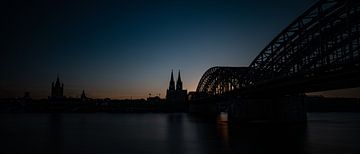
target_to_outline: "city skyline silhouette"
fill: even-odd
[[[132,153],[180,154],[227,153],[296,153],[300,154],[317,153],[360,153],[360,55],[360,0],[126,0],[66,0],[62,1],[24,0],[5,0],[2,16],[4,26],[1,30],[4,37],[0,57],[0,131],[1,153]]]
[[[143,1],[113,1],[103,2],[95,0],[87,3],[66,1],[62,2],[42,2],[10,1],[5,4],[9,7],[6,11],[7,21],[5,25],[7,38],[4,52],[1,57],[1,66],[2,72],[0,76],[0,97],[20,97],[26,91],[31,92],[32,98],[45,98],[50,95],[49,85],[58,72],[66,86],[64,93],[66,96],[77,97],[81,94],[82,89],[86,89],[89,96],[96,98],[112,98],[116,99],[139,98],[146,98],[150,92],[165,97],[170,69],[181,70],[183,75],[184,87],[189,91],[195,91],[202,74],[209,68],[215,66],[248,66],[251,62],[272,38],[309,7],[316,2],[315,0],[301,1],[267,1],[263,0],[255,1],[160,1],[149,2]],[[360,90],[356,89],[351,92],[342,92],[352,96]]]
[[[310,1],[305,3],[301,1],[291,2],[279,6],[273,2],[261,1],[256,2],[248,1],[239,2],[233,1],[161,1],[141,1],[111,1],[105,2],[101,1],[79,2],[66,1],[62,2],[43,2],[11,1],[7,2],[8,9],[6,11],[8,22],[5,23],[7,40],[5,53],[1,55],[2,69],[0,92],[2,97],[11,96],[22,96],[25,91],[30,91],[34,98],[40,97],[45,99],[49,94],[49,85],[54,79],[58,72],[66,86],[65,95],[75,97],[83,88],[93,97],[103,98],[107,97],[114,98],[147,97],[148,93],[161,93],[161,97],[165,97],[166,90],[170,69],[181,70],[183,74],[184,87],[190,91],[194,91],[202,74],[210,67],[217,65],[226,66],[247,66],[271,38],[302,12],[314,3]],[[264,7],[271,13],[260,12],[262,16],[256,20],[252,14],[253,9],[261,10]],[[275,7],[257,6],[258,2],[263,2]],[[279,16],[281,11],[289,11],[285,16]],[[276,19],[277,23],[270,22],[270,19]]]

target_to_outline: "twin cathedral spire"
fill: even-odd
[[[175,83],[173,75],[173,70],[171,73],[171,77],[170,81],[169,88],[168,90],[172,91],[176,91],[174,90],[178,91],[183,90],[183,89],[180,73],[180,69],[178,73],[178,78],[176,84],[176,85],[175,87]],[[176,86],[176,90],[175,88]]]
[[[169,110],[174,111],[186,111],[187,107],[187,98],[188,98],[187,94],[187,90],[184,90],[183,88],[183,84],[181,78],[180,71],[179,69],[178,76],[175,86],[174,74],[173,76],[173,71],[171,72],[171,76],[170,80],[169,89],[167,89],[166,96],[166,101],[168,105]]]

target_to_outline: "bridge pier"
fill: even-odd
[[[228,112],[228,120],[230,123],[253,122],[258,122],[281,123],[302,123],[307,121],[306,112],[304,102],[304,98],[300,96],[282,96],[284,97],[268,98],[255,98],[237,99],[233,101],[229,107]]]
[[[189,113],[194,114],[205,116],[216,117],[219,113],[216,103],[200,102],[195,102],[197,103],[192,103],[189,107]]]

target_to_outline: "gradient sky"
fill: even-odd
[[[160,93],[163,98],[168,85],[171,70],[177,73],[180,69],[185,88],[193,92],[203,73],[212,66],[248,66],[255,57],[279,32],[315,2],[315,0],[237,0],[230,1],[218,0],[188,0],[184,1],[170,0],[156,1],[148,0],[108,1],[102,0],[76,1],[22,1],[13,0],[5,2],[5,16],[1,18],[5,23],[4,33],[6,37],[1,54],[0,97],[22,96],[25,91],[29,91],[34,98],[46,97],[50,95],[51,82],[55,80],[58,73],[65,86],[65,96],[78,97],[84,88],[90,97],[101,98],[109,97],[118,99],[129,98],[146,98],[150,92],[154,95]]]

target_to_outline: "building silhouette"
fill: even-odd
[[[80,98],[82,102],[83,101],[86,101],[88,99],[85,93],[85,90],[83,90]]]
[[[49,98],[54,99],[63,99],[64,97],[63,93],[64,91],[64,84],[59,82],[61,81],[60,80],[58,75],[55,84],[53,81],[52,84],[51,93],[51,97]]]
[[[181,80],[180,70],[179,69],[178,76],[175,86],[175,83],[173,75],[173,71],[171,72],[171,76],[169,84],[169,88],[167,89],[166,96],[166,101],[169,105],[169,107],[173,109],[178,111],[182,111],[186,109],[187,105],[187,90],[184,90],[183,88],[183,84]]]

